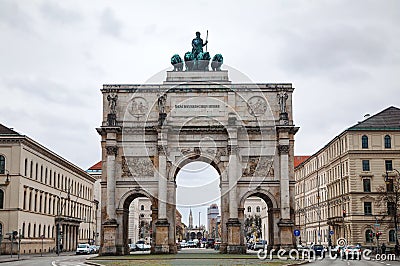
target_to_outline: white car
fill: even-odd
[[[82,254],[91,254],[91,248],[89,244],[78,244],[76,252],[77,255]]]
[[[139,241],[137,241],[136,244],[136,250],[143,251],[147,251],[151,249],[151,246],[147,244],[145,244],[145,242],[141,240]]]

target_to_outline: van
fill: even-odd
[[[83,254],[91,254],[91,249],[89,244],[78,244],[76,252],[76,255]]]

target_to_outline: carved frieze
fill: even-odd
[[[130,157],[122,156],[122,177],[135,177],[154,176],[154,162],[153,164],[154,158],[152,157]]]
[[[239,149],[237,145],[229,145],[228,144],[227,149],[229,155],[233,155],[238,153]]]
[[[271,157],[261,156],[250,156],[248,159],[246,168],[243,171],[242,176],[247,177],[256,176],[261,177],[274,176],[273,161]]]

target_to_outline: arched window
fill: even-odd
[[[368,137],[365,135],[363,135],[362,138],[362,148],[364,149],[368,148]]]
[[[258,205],[256,208],[256,212],[260,212],[260,207]]]
[[[367,229],[365,232],[365,239],[367,243],[372,243],[373,241],[373,233],[371,229]]]
[[[5,157],[2,155],[0,155],[0,174],[5,174]]]
[[[26,237],[25,236],[25,232],[26,234],[25,229],[25,221],[22,226],[22,236]]]
[[[384,144],[385,148],[391,148],[391,137],[388,135],[387,134],[384,138]]]
[[[0,189],[0,209],[3,209],[4,207],[4,191]]]
[[[31,224],[29,223],[28,225],[27,236],[25,237],[30,238],[31,234]]]
[[[250,212],[251,212],[251,206],[248,206],[247,211]]]
[[[395,229],[394,231],[393,229],[389,231],[389,242],[390,242],[394,243],[395,241]]]
[[[3,233],[3,226],[0,222],[0,234],[2,237]]]
[[[141,208],[139,209],[144,210],[144,205],[141,205]]]

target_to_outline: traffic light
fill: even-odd
[[[343,217],[346,217],[346,211],[347,210],[343,209]]]

